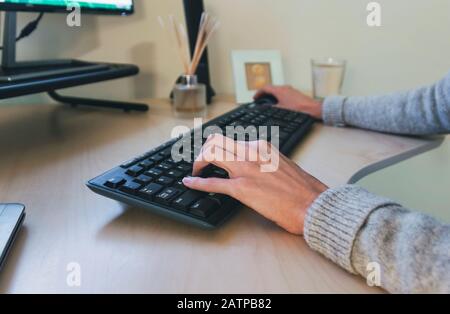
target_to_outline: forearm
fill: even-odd
[[[322,194],[309,209],[305,223],[305,239],[311,247],[350,272],[366,277],[369,273],[367,268],[370,263],[376,263],[380,264],[381,286],[389,292],[450,292],[450,227],[441,224],[428,216],[408,211],[390,200],[376,196],[356,186],[345,186],[336,190],[331,189]]]
[[[450,133],[450,73],[448,76],[434,85],[403,93],[396,93],[383,96],[361,97],[345,97],[337,96],[328,98],[324,101],[322,113],[323,119],[326,124],[337,126],[341,126],[348,125],[377,131],[401,134],[418,135],[422,135],[446,133]]]

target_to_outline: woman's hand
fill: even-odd
[[[293,162],[284,156],[275,148],[265,141],[249,142],[237,142],[221,135],[213,135],[206,142],[194,165],[193,176],[198,176],[203,168],[209,164],[213,164],[227,171],[231,179],[188,177],[182,181],[189,188],[203,191],[229,195],[277,224],[289,232],[299,235],[303,234],[304,221],[307,209],[321,193],[328,188],[316,179],[305,172]],[[272,169],[272,172],[263,172],[268,169]],[[265,167],[271,164],[277,167]]]
[[[314,99],[302,93],[290,86],[276,86],[268,85],[257,92],[254,97],[256,99],[264,94],[271,94],[277,98],[279,102],[278,105],[279,107],[302,112],[308,114],[317,119],[322,119],[322,103],[314,100]]]

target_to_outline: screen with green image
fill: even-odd
[[[92,0],[88,1],[60,0],[0,0],[0,7],[3,3],[6,4],[28,7],[32,6],[39,10],[39,6],[44,7],[66,8],[69,4],[78,3],[82,8],[90,10],[100,10],[123,11],[128,11],[132,9],[133,5],[133,0]]]

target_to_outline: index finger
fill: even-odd
[[[211,164],[223,169],[230,174],[235,167],[235,162],[236,156],[231,153],[218,145],[212,144],[203,149],[202,150],[193,165],[193,170],[192,175],[195,176],[199,175],[204,168]]]
[[[237,142],[230,138],[219,134],[217,134],[210,137],[203,146],[201,151],[199,155],[196,159],[194,163],[193,170],[193,175],[198,175],[208,164],[213,164],[230,172],[232,167],[236,167],[234,163],[237,161],[237,152],[242,145],[242,143]]]

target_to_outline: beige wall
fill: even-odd
[[[369,0],[205,0],[208,10],[220,18],[222,26],[211,46],[212,77],[215,88],[221,93],[233,93],[233,81],[229,57],[231,49],[281,49],[283,56],[287,82],[301,88],[310,90],[310,57],[328,55],[346,58],[350,62],[344,89],[346,94],[369,94],[408,88],[434,81],[446,73],[450,66],[450,0],[380,0],[383,9],[382,28],[369,28],[366,24],[366,6]],[[132,17],[84,16],[82,28],[69,28],[65,23],[65,15],[47,14],[37,32],[19,44],[21,58],[43,58],[72,57],[94,60],[135,63],[141,67],[142,73],[139,77],[76,89],[73,93],[123,99],[140,97],[164,97],[170,91],[171,85],[181,68],[176,55],[167,43],[157,22],[157,16],[173,13],[183,18],[181,0],[137,0],[137,13]],[[21,98],[14,102],[34,102],[37,97]],[[31,19],[33,15],[21,14],[21,24]]]

